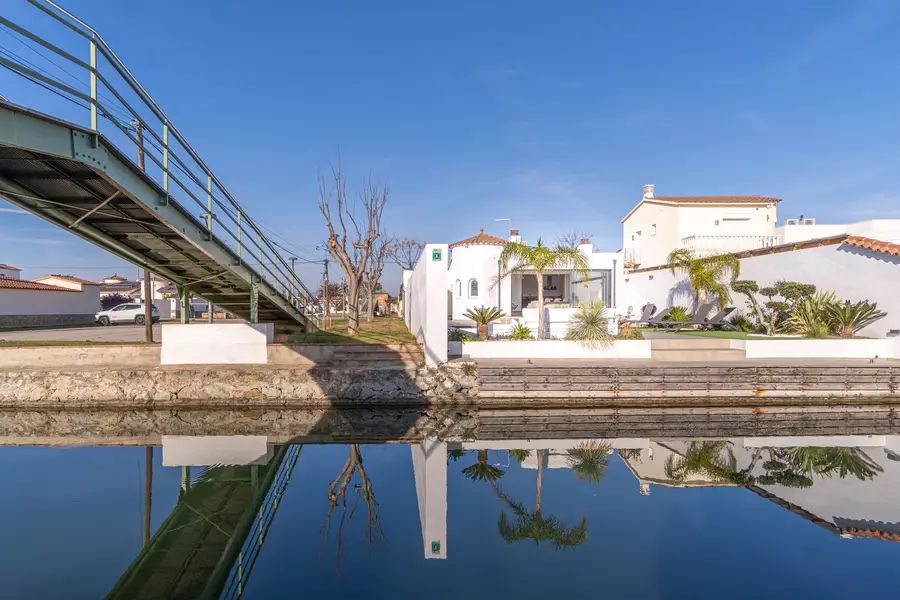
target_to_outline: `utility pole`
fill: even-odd
[[[298,258],[293,256],[289,258],[291,265],[291,273],[294,279],[291,279],[290,286],[292,299],[296,299],[296,285],[295,278],[296,280],[295,267],[295,263]]]
[[[329,283],[328,266],[329,262],[327,258],[324,259],[324,281],[323,292],[325,305],[324,310],[324,319],[323,323],[326,330],[330,327],[329,311],[330,313]]]
[[[152,285],[150,271],[146,268],[144,271],[144,288],[145,292],[144,301],[144,312],[145,340],[150,343],[154,342],[153,335],[152,311],[154,292]],[[139,119],[135,119],[133,122],[135,129],[137,144],[138,167],[145,172],[145,158],[143,146],[143,138],[142,125]]]

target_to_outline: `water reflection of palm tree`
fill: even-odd
[[[575,447],[567,451],[567,462],[579,480],[585,480],[595,484],[599,483],[608,465],[607,457],[611,454],[612,448],[608,443],[593,442],[582,442]]]
[[[859,480],[871,480],[884,469],[874,461],[862,450],[858,448],[842,447],[793,447],[787,450],[787,454],[798,470],[809,475],[816,474],[826,478],[836,474],[842,479],[852,474]]]
[[[752,473],[761,455],[761,449],[756,449],[748,466],[743,469],[738,469],[736,456],[727,441],[719,440],[717,441],[691,442],[683,455],[671,454],[666,460],[664,467],[666,476],[670,479],[678,481],[683,481],[694,475],[702,475],[716,482],[725,482],[740,485],[752,485],[756,480]]]
[[[491,484],[496,494],[507,506],[515,518],[514,522],[510,521],[505,511],[502,511],[498,519],[498,529],[501,536],[508,543],[529,539],[533,539],[536,545],[543,541],[550,541],[555,548],[560,549],[579,546],[587,539],[587,521],[584,516],[577,525],[567,526],[554,516],[545,517],[542,513],[541,507],[543,476],[548,457],[548,450],[537,450],[537,488],[534,511],[530,511],[521,504],[511,500],[493,480]]]
[[[487,481],[492,483],[504,476],[504,471],[492,465],[488,464],[488,452],[485,448],[477,451],[477,462],[461,471],[465,477],[475,481]]]

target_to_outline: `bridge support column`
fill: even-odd
[[[189,287],[185,285],[186,286],[175,286],[179,296],[180,308],[180,320],[181,324],[186,324],[190,323],[190,294]]]
[[[256,277],[252,277],[251,281],[250,300],[250,322],[254,324],[258,323],[258,311],[259,297],[258,280]]]

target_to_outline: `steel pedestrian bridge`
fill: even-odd
[[[39,34],[0,15],[0,30],[10,35],[0,38],[0,65],[41,94],[50,94],[62,112],[89,117],[89,125],[80,125],[61,118],[57,111],[49,115],[0,98],[0,196],[25,210],[175,284],[184,306],[193,293],[243,319],[315,327],[319,310],[315,297],[295,274],[273,240],[268,238],[97,32],[50,0],[28,0],[42,31],[54,28],[62,34]],[[25,57],[28,49],[48,61],[44,66]],[[20,46],[5,43],[14,39]]]

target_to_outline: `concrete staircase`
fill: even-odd
[[[424,351],[418,344],[384,345],[360,344],[356,345],[342,345],[334,351],[330,366],[344,368],[375,368],[398,367],[404,368],[424,365]]]
[[[733,342],[739,342],[739,340],[693,336],[673,336],[668,338],[656,339],[651,339],[651,360],[656,361],[679,362],[713,362],[742,360],[746,358],[744,349]]]

